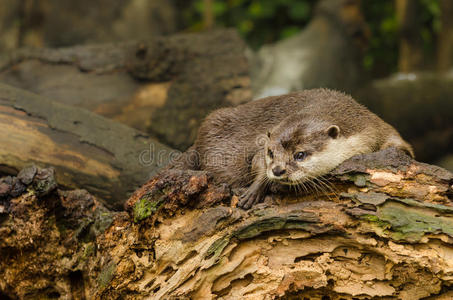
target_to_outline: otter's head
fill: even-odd
[[[318,176],[326,174],[352,155],[349,154],[349,149],[344,149],[347,145],[345,138],[342,137],[340,127],[334,124],[318,120],[314,120],[302,122],[299,120],[288,120],[267,133],[267,141],[265,144],[265,150],[266,174],[269,180],[289,185],[296,185],[303,182],[312,180]]]

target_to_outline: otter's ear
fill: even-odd
[[[267,134],[261,134],[256,138],[256,142],[255,142],[258,147],[264,147],[268,144],[270,140],[268,132],[265,133]]]
[[[269,139],[271,134],[270,132],[271,131],[267,131],[266,134]]]
[[[340,128],[336,125],[332,125],[327,128],[326,132],[331,138],[335,139],[339,137],[340,133]]]

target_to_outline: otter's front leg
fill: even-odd
[[[251,173],[256,175],[252,183],[243,194],[239,196],[238,206],[244,209],[249,209],[255,204],[259,202],[265,196],[266,190],[266,168],[265,164],[263,150],[254,155],[252,162]]]

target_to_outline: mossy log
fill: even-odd
[[[30,164],[36,164],[42,166],[52,166],[56,169],[58,183],[62,186],[77,188],[83,187],[98,197],[111,208],[121,208],[127,197],[168,162],[172,150],[143,133],[85,110],[57,103],[37,95],[0,83],[0,173],[15,174],[24,167]]]
[[[251,100],[251,91],[247,60],[245,56],[245,44],[235,30],[218,30],[196,34],[179,34],[166,37],[155,37],[148,40],[125,42],[113,44],[102,44],[53,49],[49,48],[31,49],[19,49],[8,55],[0,56],[0,81],[38,94],[58,102],[83,108],[112,119],[157,137],[161,142],[184,151],[193,143],[200,123],[209,112],[219,107],[236,105]]]
[[[237,197],[232,196],[228,187],[213,184],[209,175],[201,171],[167,170],[147,183],[128,200],[126,211],[110,215],[113,221],[104,231],[82,242],[73,228],[64,232],[75,240],[70,260],[67,254],[43,257],[40,262],[46,269],[36,268],[28,258],[44,251],[37,242],[31,244],[26,238],[26,230],[12,232],[0,248],[2,254],[0,284],[1,293],[12,298],[26,298],[30,296],[51,296],[70,299],[80,295],[92,299],[343,299],[451,299],[453,279],[453,174],[441,168],[416,162],[393,148],[376,153],[357,156],[345,162],[329,175],[330,187],[324,192],[304,194],[269,195],[264,202],[247,211],[237,208]],[[73,222],[84,219],[71,217],[77,209],[68,210],[64,196],[60,196],[59,214],[52,213],[55,209],[49,205],[49,195],[37,202],[39,215],[56,215],[56,225],[63,211]],[[9,205],[0,228],[0,235],[16,224],[28,225],[12,207],[27,212],[27,206]],[[57,237],[62,231],[50,221],[47,231],[40,231],[41,240]],[[58,270],[59,282],[53,283],[45,275],[46,270]],[[31,198],[30,193],[12,199],[7,203],[19,203]],[[92,225],[88,225],[83,232],[89,232]],[[14,237],[20,235],[21,239],[14,243]],[[25,242],[28,248],[20,247]]]

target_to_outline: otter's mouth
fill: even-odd
[[[271,180],[273,181],[280,184],[285,185],[295,185],[298,183],[287,178],[283,178],[281,179],[275,179]]]

